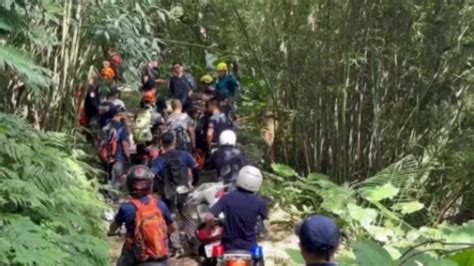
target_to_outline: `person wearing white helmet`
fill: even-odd
[[[236,181],[237,190],[229,193],[225,195],[211,208],[206,216],[206,220],[209,226],[213,226],[215,217],[218,217],[223,212],[225,217],[224,232],[222,239],[224,250],[250,250],[257,245],[257,237],[256,226],[259,218],[267,219],[267,204],[264,199],[258,197],[255,193],[259,191],[263,181],[263,176],[260,170],[253,166],[247,165],[240,170]]]
[[[219,137],[219,145],[217,149],[211,156],[209,162],[210,169],[216,169],[218,179],[223,181],[225,185],[226,184],[233,183],[237,177],[237,175],[242,167],[248,164],[248,162],[244,154],[241,150],[236,147],[237,141],[237,137],[235,132],[231,130],[224,130]]]

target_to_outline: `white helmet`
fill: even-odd
[[[263,177],[261,171],[257,168],[253,166],[247,165],[242,168],[239,172],[236,182],[236,186],[251,192],[257,192],[260,188],[261,186],[263,181]]]
[[[219,136],[219,145],[222,146],[227,145],[231,146],[235,146],[236,145],[237,137],[234,131],[230,130],[224,130]]]

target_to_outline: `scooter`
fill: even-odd
[[[196,207],[196,211],[197,217],[200,222],[204,221],[205,215],[208,212],[209,208],[213,206],[225,193],[227,186],[222,183],[224,182],[212,182],[210,183],[204,183],[197,187],[193,192],[189,193],[188,198],[186,204],[190,204]]]

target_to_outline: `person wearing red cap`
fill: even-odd
[[[295,234],[299,237],[301,253],[307,266],[334,266],[338,265],[334,261],[334,255],[340,243],[340,232],[335,222],[330,218],[320,215],[312,215],[296,225],[295,230]]]

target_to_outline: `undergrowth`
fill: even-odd
[[[87,176],[95,171],[84,162],[85,153],[73,147],[71,137],[60,133],[35,131],[30,125],[15,116],[0,114],[0,265],[108,265],[109,261],[107,244],[104,240],[105,232],[105,225],[101,217],[106,207],[100,198],[95,180]]]

